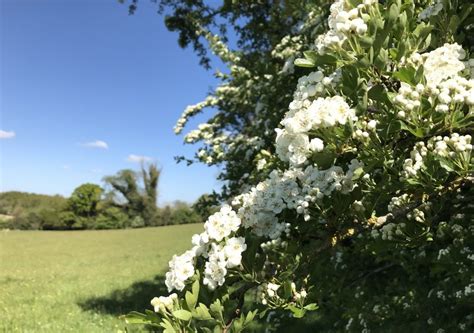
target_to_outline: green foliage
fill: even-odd
[[[0,228],[31,230],[69,230],[92,229],[111,229],[138,228],[150,226],[146,223],[145,216],[154,226],[199,223],[204,221],[214,208],[201,204],[201,213],[208,215],[204,217],[197,212],[195,206],[179,201],[160,209],[149,204],[144,205],[151,208],[147,211],[135,212],[129,216],[130,210],[126,206],[117,204],[109,198],[101,199],[100,194],[104,191],[95,184],[85,184],[78,187],[69,199],[58,196],[52,196],[15,192],[0,193],[0,207],[4,213],[0,216]]]
[[[57,222],[59,218],[58,213],[66,208],[67,200],[61,196],[53,196],[19,192],[5,192],[0,194],[0,213],[9,217],[3,223],[2,228],[19,229],[41,229],[53,225],[60,227]]]
[[[180,201],[176,201],[171,205],[167,205],[164,207],[159,209],[158,216],[158,225],[170,225],[183,224],[198,223],[202,223],[204,220],[198,212],[194,209],[194,205],[189,205],[188,203]]]
[[[138,216],[131,221],[127,214],[123,212],[121,208],[115,207],[108,207],[101,212],[97,217],[89,229],[120,229],[125,228],[132,225],[135,220],[135,225],[132,227],[138,227],[143,226],[143,220],[139,221],[134,219],[142,219]]]
[[[74,190],[72,194],[68,200],[68,206],[71,211],[78,216],[90,218],[96,216],[98,212],[98,205],[100,201],[103,190],[99,185],[88,183],[81,185]]]

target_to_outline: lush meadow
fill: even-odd
[[[191,224],[153,228],[121,230],[87,231],[0,231],[0,332],[113,332],[124,331],[124,323],[118,316],[133,310],[143,310],[149,307],[151,297],[165,293],[163,274],[166,270],[168,261],[174,253],[178,253],[189,247],[191,235],[202,230],[202,224]]]

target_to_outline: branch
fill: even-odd
[[[388,269],[395,266],[397,264],[391,263],[389,264],[385,264],[387,265],[378,268],[356,279],[347,285],[345,288],[350,287],[360,280],[365,279],[373,275]]]

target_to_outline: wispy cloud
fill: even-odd
[[[134,163],[140,163],[153,161],[153,158],[146,156],[131,154],[127,157],[127,161]]]
[[[96,140],[94,141],[83,143],[80,145],[82,146],[90,148],[108,149],[108,144],[105,142],[101,140]]]
[[[17,134],[13,131],[8,131],[0,130],[0,139],[7,139],[14,138],[16,135]]]

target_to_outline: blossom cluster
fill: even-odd
[[[285,61],[283,66],[279,74],[289,74],[294,72],[294,61],[297,55],[302,49],[304,44],[301,35],[293,36],[288,35],[281,39],[279,44],[275,46],[271,53],[272,57],[277,59],[281,59]]]
[[[434,86],[438,85],[441,81],[457,75],[461,71],[465,69],[465,65],[461,60],[465,58],[465,51],[458,43],[450,44],[447,43],[442,46],[430,52],[424,53],[420,55],[419,53],[413,53],[410,57],[410,61],[415,65],[422,65],[424,70],[424,75],[428,84]]]
[[[196,252],[193,247],[193,250],[189,250],[182,254],[178,256],[174,255],[169,263],[169,270],[165,276],[165,283],[167,287],[170,292],[175,289],[178,290],[183,290],[185,286],[186,281],[195,274],[194,260],[196,256]]]
[[[474,105],[474,80],[469,80],[459,75],[466,68],[466,64],[461,60],[465,58],[465,53],[461,46],[457,44],[447,44],[428,53],[421,54],[415,53],[410,57],[409,62],[416,66],[423,66],[426,84],[418,83],[415,87],[405,83],[402,84],[394,100],[401,108],[397,115],[401,118],[406,118],[410,119],[410,113],[421,108],[422,99],[425,98],[433,107],[436,112],[443,113],[456,109],[456,107],[464,104],[468,106]]]
[[[269,282],[270,283],[264,283],[258,286],[257,291],[257,300],[261,303],[265,305],[270,301],[270,302],[274,302],[278,300],[279,298],[277,291],[281,286],[277,284]]]
[[[242,218],[242,223],[244,227],[249,229],[258,236],[267,237],[271,239],[278,239],[283,233],[288,232],[288,225],[283,222],[279,222],[277,215],[285,209],[296,209],[300,189],[297,180],[298,170],[288,170],[282,173],[275,170],[270,175],[268,179],[251,188],[248,192],[236,197],[233,201],[233,206],[237,208],[239,216]]]
[[[316,167],[311,165],[306,168],[299,178],[300,182],[303,184],[300,197],[298,201],[297,212],[304,215],[304,221],[308,221],[311,217],[309,209],[315,202],[319,202],[325,197],[330,197],[334,191],[338,191],[341,193],[346,194],[352,191],[356,186],[353,180],[354,173],[358,169],[362,169],[363,163],[354,158],[348,165],[346,171],[340,166],[336,166],[336,165],[324,170],[320,170]]]
[[[312,152],[321,152],[324,148],[324,143],[321,139],[316,137],[310,138],[309,134],[317,130],[340,125],[344,125],[348,122],[357,120],[355,112],[346,102],[341,96],[334,96],[324,98],[320,97],[310,102],[308,97],[316,95],[316,86],[305,87],[303,93],[298,89],[295,95],[295,100],[291,102],[289,111],[281,123],[285,127],[282,129],[277,129],[276,148],[277,154],[281,160],[290,162],[290,164],[297,166],[305,163]],[[309,75],[310,80],[317,80],[322,81],[324,77],[321,72],[316,72]]]
[[[210,250],[207,254],[208,256],[208,260],[205,265],[204,276],[203,283],[208,286],[209,289],[214,290],[217,286],[221,286],[225,281],[225,277],[227,273],[227,268],[233,268],[239,266],[242,260],[242,254],[246,249],[245,239],[242,237],[233,237],[226,240],[224,244],[220,244],[212,243]]]
[[[181,116],[178,120],[174,128],[174,132],[177,134],[181,133],[184,127],[190,118],[201,112],[204,108],[213,106],[217,105],[219,99],[214,96],[208,96],[205,100],[194,105],[191,105],[187,107]]]
[[[439,160],[448,159],[453,165],[453,169],[460,170],[464,170],[469,163],[473,146],[472,147],[471,141],[472,137],[468,134],[464,135],[459,135],[458,133],[454,133],[449,136],[437,136],[430,139],[427,144],[420,142],[416,143],[410,154],[410,158],[405,160],[403,164],[403,171],[400,178],[404,179],[412,177],[416,177],[420,170],[426,166],[425,160],[429,157],[433,157]]]
[[[239,266],[242,259],[242,254],[246,249],[245,238],[232,236],[238,230],[241,223],[240,219],[230,206],[224,205],[219,211],[209,217],[204,225],[205,231],[192,237],[193,248],[178,256],[175,255],[169,263],[169,270],[166,274],[166,284],[169,291],[175,290],[183,290],[187,281],[195,274],[195,262],[198,256],[205,258],[206,260],[203,283],[207,285],[210,289],[214,289],[219,285],[224,283],[227,272],[227,268],[231,268]]]
[[[329,31],[326,33],[318,36],[316,40],[316,49],[321,54],[325,54],[330,49],[334,47],[340,47],[351,34],[360,35],[364,35],[367,31],[367,25],[361,17],[361,11],[365,9],[367,6],[371,6],[378,2],[375,0],[365,0],[356,8],[348,8],[345,0],[337,0],[331,6],[330,11],[330,15],[328,19]]]

